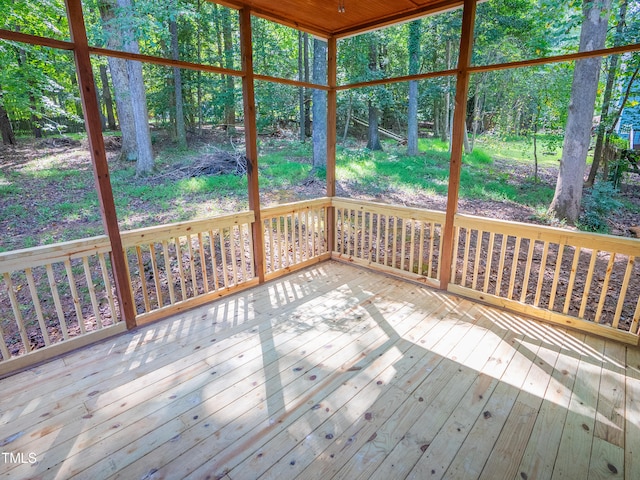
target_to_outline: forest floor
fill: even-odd
[[[86,141],[48,139],[22,141],[15,147],[0,146],[0,243],[0,252],[102,234],[102,227]],[[247,209],[247,196],[244,178],[233,174],[180,179],[171,174],[216,153],[209,144],[229,142],[225,132],[212,132],[209,138],[198,139],[194,149],[176,154],[165,139],[154,144],[158,157],[158,172],[143,178],[136,177],[131,163],[117,160],[119,143],[107,137],[108,155],[116,205],[122,229],[126,230]],[[539,181],[532,184],[532,163],[493,158],[490,165],[468,166],[471,171],[482,171],[484,176],[472,181],[482,182],[489,178],[500,178],[501,187],[514,191],[508,198],[466,194],[463,184],[458,212],[492,218],[573,228],[555,223],[544,212],[547,199],[534,206],[523,199],[534,189],[545,189],[547,197],[555,187],[558,169],[553,161],[539,167]],[[263,206],[323,196],[327,193],[323,180],[307,178],[312,163],[296,141],[270,137],[261,142],[261,202]],[[447,165],[443,164],[439,190],[424,187],[426,180],[421,184],[405,185],[394,177],[376,171],[367,182],[362,175],[338,175],[336,195],[341,196],[444,211],[446,207],[446,187]],[[629,237],[634,236],[630,228],[640,226],[640,175],[630,174],[624,180],[618,198],[624,206],[608,214],[606,219],[610,234]],[[411,159],[403,160],[400,147],[388,154],[400,168]],[[348,158],[337,162],[350,166]],[[414,176],[422,176],[418,170]]]

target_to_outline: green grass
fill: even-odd
[[[505,137],[491,136],[487,135],[477,139],[476,144],[489,155],[495,159],[508,160],[530,163],[534,163],[534,150],[532,137],[515,137],[517,136]],[[558,135],[546,134],[540,134],[537,138],[537,148],[538,164],[541,166],[557,166],[557,163],[560,159],[562,151],[562,137]]]
[[[57,155],[15,171],[0,172],[0,219],[7,219],[4,225],[12,231],[23,231],[22,235],[8,235],[0,245],[0,251],[15,249],[102,234],[102,224],[91,170],[64,165],[64,155]],[[156,158],[156,173],[142,178],[136,176],[134,163],[112,160],[110,175],[118,218],[123,230],[197,218],[247,209],[248,200],[246,176],[222,175],[176,179],[167,173],[177,165],[187,165],[210,151],[164,147]],[[419,139],[419,156],[406,156],[406,147],[389,142],[384,144],[385,152],[373,152],[363,148],[338,148],[336,162],[336,178],[354,194],[384,196],[392,194],[397,197],[417,195],[447,196],[450,156],[447,143],[434,139]],[[527,139],[482,139],[477,142],[473,153],[463,156],[459,197],[466,199],[508,201],[531,207],[542,215],[553,197],[553,186],[517,179],[511,171],[494,162],[495,158],[530,164]],[[296,200],[296,189],[311,173],[311,142],[303,143],[269,138],[261,140],[259,162],[259,180],[261,192],[281,201]],[[41,195],[57,191],[57,202],[52,202]],[[544,157],[548,165],[557,165],[556,158]],[[326,179],[326,171],[318,171],[316,175]],[[2,198],[11,199],[3,205]]]

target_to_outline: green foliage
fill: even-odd
[[[582,230],[603,233],[609,233],[609,226],[607,220],[610,214],[623,206],[618,197],[618,193],[611,182],[599,182],[592,187],[583,197],[582,203],[583,213],[577,223],[578,228]]]

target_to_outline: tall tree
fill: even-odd
[[[558,218],[573,224],[579,217],[587,154],[591,135],[592,122],[601,65],[601,57],[577,60],[575,66],[561,161],[554,197],[548,211]],[[580,37],[579,51],[589,51],[604,48],[611,0],[583,0],[583,19]]]
[[[109,57],[108,61],[116,99],[116,107],[122,135],[122,155],[129,160],[136,160],[136,173],[145,174],[153,170],[153,156],[149,128],[146,95],[140,62],[125,60]],[[127,23],[132,22],[133,10],[131,0],[100,0],[100,11],[107,40],[107,46],[116,50],[120,49],[132,53],[140,53],[139,45],[133,34],[133,27]]]
[[[605,141],[605,132],[608,126],[609,112],[616,74],[618,69],[619,55],[614,55],[609,58],[608,66],[607,79],[602,103],[600,123],[597,133],[596,141],[594,149],[594,156],[588,177],[585,186],[593,186],[603,153]],[[614,46],[620,45],[623,39],[627,9],[628,5],[628,0],[621,0],[619,8],[618,19],[614,41]]]
[[[408,136],[407,155],[418,155],[418,149],[418,82],[412,79],[409,83],[408,114]],[[421,25],[421,20],[416,20],[410,24],[409,41],[409,74],[411,75],[419,73],[420,63],[419,65],[420,49]]]
[[[0,131],[2,136],[3,144],[6,145],[16,145],[16,141],[14,132],[7,112],[4,105],[2,87],[0,84]]]
[[[368,100],[368,137],[367,148],[371,150],[382,150],[382,146],[380,141],[378,128],[379,112],[374,99],[370,98]],[[369,70],[372,77],[377,77],[378,73],[378,58],[379,54],[378,50],[379,46],[376,35],[372,35],[369,44]]]
[[[173,77],[175,101],[175,122],[176,136],[178,147],[183,149],[187,147],[186,132],[184,116],[184,102],[182,90],[182,78],[180,69],[177,67],[173,67]],[[171,56],[173,60],[179,60],[180,56],[179,52],[178,31],[178,20],[177,16],[178,6],[176,1],[171,3],[173,10],[169,12],[169,29],[171,40]]]
[[[222,8],[222,27],[224,50],[224,68],[230,69],[234,69],[233,45],[231,21],[231,16],[228,8]],[[226,87],[224,108],[225,116],[225,121],[228,131],[233,131],[235,128],[235,90],[233,77],[228,75],[225,79],[225,85]]]
[[[326,167],[327,161],[327,92],[319,89],[314,89],[312,94],[313,98],[313,131],[312,135],[313,139],[313,168],[316,169]],[[317,84],[326,84],[327,80],[327,43],[321,39],[314,38],[313,45],[313,81]]]
[[[100,65],[99,70],[102,86],[102,99],[105,105],[107,116],[107,125],[110,130],[115,130],[116,126],[115,117],[113,107],[113,101],[111,93],[106,65]]]

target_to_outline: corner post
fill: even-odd
[[[329,88],[327,98],[327,158],[326,181],[326,193],[328,197],[333,198],[336,192],[336,161],[337,127],[337,43],[335,35],[328,38],[328,84]],[[327,209],[326,227],[327,235],[327,247],[329,252],[333,252],[335,247],[334,243],[336,226],[335,225],[335,210],[332,206]]]
[[[74,43],[74,54],[83,111],[90,149],[94,176],[104,228],[109,238],[111,246],[111,261],[120,313],[125,322],[128,329],[136,328],[135,312],[128,273],[126,256],[122,244],[117,218],[103,138],[94,80],[82,7],[81,0],[65,0],[72,42]]]
[[[455,107],[451,143],[450,172],[449,176],[448,193],[445,222],[441,239],[443,243],[442,256],[440,260],[440,288],[446,290],[451,280],[452,269],[454,262],[455,245],[453,245],[455,234],[454,223],[458,205],[464,136],[469,82],[469,70],[472,53],[474,28],[476,9],[476,0],[464,0],[462,27],[456,82]]]
[[[240,19],[240,39],[242,70],[243,74],[242,79],[244,118],[245,143],[247,166],[249,208],[254,212],[255,220],[252,226],[252,231],[254,263],[254,273],[258,277],[259,283],[263,283],[265,279],[264,250],[264,237],[260,204],[258,170],[257,128],[256,119],[253,59],[251,19],[251,10],[244,8],[239,11]]]

